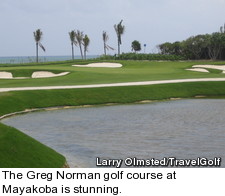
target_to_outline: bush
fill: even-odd
[[[102,55],[96,59],[103,60],[115,60],[116,58],[115,54],[114,56],[110,55]]]
[[[176,55],[171,55],[155,54],[145,54],[141,53],[143,54],[129,53],[123,53],[118,57],[116,57],[116,59],[123,60],[169,60],[173,61],[178,60],[184,60],[184,57]],[[114,58],[115,60],[115,57]]]

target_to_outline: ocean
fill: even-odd
[[[36,62],[36,56],[13,56],[9,57],[0,57],[0,64],[19,64]],[[43,62],[60,61],[70,60],[72,59],[71,56],[40,56],[39,58],[39,62]],[[88,55],[87,58],[88,59],[96,58],[100,56],[96,55]],[[81,59],[81,56],[75,56],[75,59]]]

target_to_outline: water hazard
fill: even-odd
[[[156,102],[148,104],[123,105],[72,109],[38,112],[21,115],[2,120],[3,123],[15,127],[20,130],[54,149],[64,155],[71,167],[95,167],[96,163],[96,156],[105,159],[125,159],[128,157],[136,157],[140,159],[149,159],[154,158],[161,159],[164,157],[175,157],[179,159],[195,159],[198,157],[205,157],[210,159],[216,157],[222,157],[222,167],[225,167],[225,109],[225,100],[221,99],[194,99],[192,100],[183,100],[160,102]]]

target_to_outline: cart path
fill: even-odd
[[[133,82],[118,83],[100,84],[83,85],[79,85],[61,86],[51,86],[33,87],[20,87],[4,88],[0,88],[0,92],[20,91],[37,90],[45,90],[64,89],[70,89],[89,88],[93,88],[110,87],[114,87],[133,86],[140,86],[147,85],[164,84],[177,83],[192,82],[196,82],[221,81],[225,81],[225,78],[200,78],[198,79],[184,79],[166,80],[151,81]]]

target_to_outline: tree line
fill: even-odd
[[[69,32],[69,37],[71,42],[72,50],[72,60],[74,60],[74,45],[79,47],[82,59],[86,59],[86,54],[88,50],[88,48],[90,41],[89,37],[81,31],[80,30],[74,31],[76,30],[71,30],[73,31]],[[45,47],[41,44],[41,41],[43,37],[43,32],[39,29],[38,29],[34,32],[33,32],[36,45],[36,62],[40,61],[39,60],[39,53],[38,49],[39,47],[44,51],[46,51]]]
[[[72,60],[74,60],[74,46],[75,46],[79,47],[81,56],[81,58],[86,60],[86,54],[88,50],[88,47],[90,43],[90,40],[87,34],[84,34],[82,31],[78,30],[71,30],[73,31],[69,32],[69,36],[71,44],[72,56]],[[39,60],[39,47],[44,51],[46,51],[45,47],[41,44],[41,41],[43,37],[43,32],[40,30],[42,29],[38,29],[34,32],[33,32],[36,45],[36,62],[40,61]],[[124,33],[125,29],[125,27],[126,26],[122,25],[123,20],[122,19],[119,23],[114,25],[114,28],[117,36],[118,48],[118,57],[120,54],[120,45],[122,44],[122,40],[121,38]],[[106,57],[107,53],[106,50],[114,50],[114,48],[113,48],[107,44],[108,39],[109,41],[109,36],[106,31],[103,31],[102,38],[103,38],[104,48],[104,54]]]
[[[72,60],[74,60],[74,45],[79,47],[82,59],[86,59],[86,54],[88,50],[88,48],[90,41],[89,37],[81,31],[80,30],[74,31],[76,30],[72,30],[69,34],[70,39],[72,48]],[[83,50],[82,48],[83,45]]]
[[[157,46],[159,50],[159,54],[135,54],[139,51],[141,51],[141,45],[139,41],[135,40],[131,43],[131,49],[136,53],[134,54],[130,53],[126,54],[120,54],[120,47],[122,43],[122,36],[125,31],[125,27],[122,23],[123,21],[122,19],[119,23],[114,25],[114,29],[116,33],[117,37],[118,52],[118,56],[107,56],[107,50],[116,50],[108,45],[109,36],[106,31],[103,31],[102,35],[104,51],[104,55],[103,58],[133,59],[142,60],[160,60],[159,58],[170,60],[190,59],[191,60],[205,59],[220,60],[225,59],[225,25],[220,27],[220,31],[209,34],[203,34],[189,37],[189,38],[183,41],[177,41],[172,43],[168,42],[163,43]],[[72,60],[74,60],[74,46],[79,48],[82,59],[86,59],[86,55],[90,43],[90,39],[88,35],[79,30],[73,30],[69,33],[69,37],[71,42]],[[42,31],[38,28],[34,33],[34,37],[36,44],[36,60],[38,63],[38,50],[39,46],[44,52],[45,49],[41,42],[43,35]]]
[[[225,59],[225,25],[220,27],[220,31],[219,32],[215,32],[211,34],[203,34],[189,37],[189,38],[183,41],[177,41],[172,43],[168,42],[158,45],[161,54],[170,55],[178,55],[184,57],[185,59],[189,59],[194,60],[203,59],[220,60]]]

